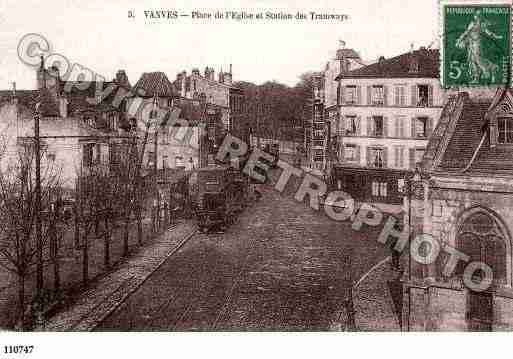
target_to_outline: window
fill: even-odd
[[[394,146],[394,152],[395,158],[394,163],[395,167],[396,167],[400,168],[404,166],[404,146]]]
[[[369,161],[371,166],[378,168],[382,168],[385,167],[384,153],[384,149],[371,148],[370,151],[370,156]]]
[[[406,99],[405,86],[403,85],[397,85],[395,88],[395,105],[398,106],[405,106],[406,104]]]
[[[154,152],[150,151],[148,153],[147,165],[148,167],[152,167],[154,166],[155,154]]]
[[[418,99],[417,106],[426,107],[429,105],[429,86],[427,85],[419,85],[417,86],[418,94]]]
[[[162,162],[162,168],[164,168],[164,169],[168,167],[168,157],[167,155],[163,155]]]
[[[497,120],[498,138],[498,143],[505,144],[513,144],[513,118],[498,118]]]
[[[346,104],[355,104],[358,102],[357,87],[354,85],[348,85],[350,86],[346,86],[346,91],[345,96]]]
[[[313,140],[313,147],[324,147],[324,141],[320,140]]]
[[[356,116],[346,116],[346,135],[356,135],[358,127],[357,120]]]
[[[372,196],[377,197],[387,197],[387,190],[388,184],[385,182],[373,181],[372,184]]]
[[[175,159],[175,167],[184,167],[185,165],[183,158],[184,157],[178,156],[176,156]]]
[[[415,165],[421,162],[425,152],[425,149],[421,148],[423,149],[415,149],[415,158],[414,156],[415,161]]]
[[[83,145],[83,166],[87,167],[91,167],[93,163],[93,150],[94,144],[90,143],[88,143]]]
[[[383,117],[381,116],[373,116],[372,119],[372,131],[371,136],[379,137],[383,137],[384,133],[383,121]]]
[[[398,137],[404,137],[405,133],[404,134],[404,129],[405,117],[403,116],[397,116],[395,120],[395,136]]]
[[[373,86],[372,87],[372,92],[371,97],[372,101],[372,105],[384,105],[384,87],[381,85],[375,85]]]
[[[418,137],[423,138],[427,137],[427,128],[428,118],[426,117],[417,117],[415,123],[415,137]]]
[[[345,144],[344,155],[344,159],[347,161],[354,161],[357,159],[356,154],[356,146],[352,144],[347,144],[346,146]]]

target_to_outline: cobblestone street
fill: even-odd
[[[132,295],[98,326],[96,330],[261,330],[336,330],[344,327],[344,299],[351,284],[387,255],[387,251],[376,240],[382,227],[371,228],[364,226],[360,232],[352,230],[350,222],[339,223],[331,220],[321,212],[317,212],[294,200],[289,187],[288,194],[280,194],[269,186],[260,201],[247,207],[236,222],[223,234],[196,234],[176,253],[172,256]]]

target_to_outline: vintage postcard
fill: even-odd
[[[341,348],[361,358],[385,354],[425,355],[421,336],[403,341],[406,332],[509,332],[513,330],[513,156],[512,9],[511,0],[331,1],[138,1],[62,0],[51,2],[0,0],[0,330],[0,359],[52,357],[130,357],[184,355],[325,357],[339,353]],[[461,348],[476,356],[483,349],[449,343],[432,348]],[[376,333],[394,333],[385,339]]]

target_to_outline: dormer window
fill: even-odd
[[[513,144],[513,118],[509,117],[499,117],[501,118],[497,118],[497,134],[498,132],[497,142],[500,144]]]

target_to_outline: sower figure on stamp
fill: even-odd
[[[467,51],[468,72],[472,83],[477,83],[480,79],[481,76],[494,82],[495,80],[495,76],[498,66],[482,56],[481,53],[481,38],[483,34],[497,40],[502,38],[502,36],[496,34],[489,30],[490,23],[482,18],[480,10],[477,10],[467,29],[460,35],[456,42],[456,46]]]

